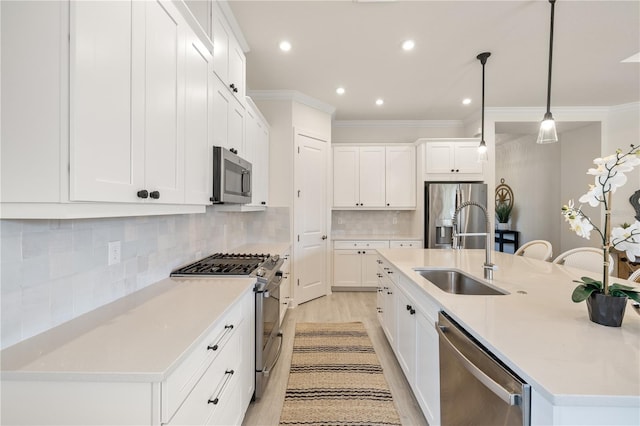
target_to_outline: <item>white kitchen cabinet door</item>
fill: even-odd
[[[229,113],[232,97],[230,93],[226,88],[223,82],[218,78],[214,78],[213,103],[213,146],[220,146],[228,149],[232,146],[229,145]]]
[[[383,322],[382,326],[388,341],[391,347],[395,349],[397,332],[397,308],[396,304],[397,292],[397,288],[394,282],[387,275],[384,280],[383,289],[384,304],[383,309]]]
[[[397,358],[401,366],[410,385],[413,386],[415,382],[416,340],[416,306],[403,292],[398,289],[397,302],[397,329],[396,352]]]
[[[416,171],[415,146],[387,146],[385,156],[386,186],[385,192],[386,196],[386,206],[394,208],[416,208]]]
[[[225,88],[229,77],[228,71],[229,63],[229,45],[230,31],[227,26],[225,19],[216,3],[214,2],[212,21],[213,57],[214,70],[218,77],[225,83]]]
[[[483,163],[478,160],[478,142],[459,142],[454,144],[455,169],[460,171],[457,173],[483,173]]]
[[[426,141],[424,164],[425,164],[424,175],[424,180],[483,180],[483,163],[477,161],[477,149],[479,141],[475,140],[438,140]]]
[[[440,388],[439,365],[439,346],[438,335],[435,329],[434,322],[419,309],[416,315],[416,353],[419,359],[416,363],[414,393],[429,425],[440,425]]]
[[[269,198],[268,190],[269,186],[269,148],[270,144],[269,137],[269,130],[266,123],[258,118],[256,125],[256,135],[254,151],[253,176],[253,183],[252,187],[254,203],[259,206],[267,206]]]
[[[246,114],[244,106],[236,99],[232,97],[229,104],[230,108],[228,112],[228,139],[227,143],[230,149],[235,149],[240,157],[244,157],[246,154],[245,150],[244,131],[245,127],[244,123]]]
[[[245,127],[243,157],[252,164],[252,200],[249,206],[258,207],[266,207],[268,203],[269,164],[269,131],[266,122],[264,122],[259,111],[253,102],[247,97],[247,106],[244,117],[244,125]]]
[[[359,165],[359,147],[334,147],[333,150],[333,207],[355,208],[359,206],[359,182],[360,178]]]
[[[334,275],[333,286],[346,287],[361,287],[361,281],[362,259],[361,250],[352,249],[350,250],[334,250]]]
[[[372,146],[370,147],[360,147],[359,152],[359,198],[360,206],[364,208],[379,207],[385,207],[385,147]]]
[[[373,250],[362,250],[360,255],[361,259],[361,287],[376,287],[378,280],[377,273],[378,275],[378,268],[377,259],[378,257],[376,251],[372,249]]]
[[[212,25],[213,40],[214,70],[215,72],[225,85],[238,100],[243,101],[245,96],[245,91],[246,57],[228,24],[218,5],[214,1]]]
[[[70,7],[71,16],[70,56],[70,200],[82,201],[137,202],[136,192],[144,188],[144,137],[133,129],[134,125],[141,125],[132,121],[132,85],[140,86],[144,81],[132,81],[133,58],[140,53],[132,50],[132,37],[143,43],[139,33],[131,34],[139,29],[144,17],[143,5],[126,2],[71,2]],[[144,88],[136,87],[138,91]]]
[[[144,2],[146,10],[145,45],[145,71],[144,75],[145,87],[144,121],[145,155],[145,187],[153,200],[155,192],[158,196],[158,202],[176,204],[184,203],[184,71],[185,26],[178,12],[170,2]]]
[[[144,189],[153,194],[149,200],[167,204],[184,204],[184,83],[185,25],[179,13],[170,2],[77,2],[73,4],[73,52],[70,72],[71,86],[71,136],[70,141],[71,172],[70,199],[81,201],[109,201],[134,202],[138,200],[137,192]]]
[[[455,164],[454,155],[454,150],[452,144],[448,142],[429,142],[426,146],[426,152],[425,165],[426,173],[437,174],[445,174],[454,173],[455,171],[454,162]]]
[[[185,58],[185,145],[185,204],[210,204],[209,199],[211,195],[211,184],[210,173],[212,160],[211,137],[211,124],[212,118],[213,84],[212,59],[211,55],[193,31],[188,30],[187,34]]]
[[[236,39],[233,37],[229,39],[229,62],[228,73],[229,79],[228,84],[235,97],[239,99],[244,99],[245,95],[245,78],[246,62],[245,55]]]

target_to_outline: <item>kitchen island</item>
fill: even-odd
[[[482,280],[482,267],[485,256],[484,250],[464,250],[380,249],[379,254],[400,276],[401,287],[447,313],[483,345],[532,387],[532,424],[640,424],[640,317],[629,305],[621,328],[614,328],[598,325],[589,320],[585,303],[572,303],[571,294],[576,285],[572,280],[585,276],[598,277],[595,273],[503,253],[494,253],[494,262],[498,267],[490,284],[510,294],[495,296],[457,295],[444,292],[414,271],[416,267],[450,268],[459,270]]]

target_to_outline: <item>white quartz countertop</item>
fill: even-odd
[[[209,333],[214,325],[243,294],[253,288],[255,278],[168,278],[74,319],[55,328],[5,349],[1,353],[1,376],[3,380],[87,380],[157,382],[161,381],[188,355],[198,342]]]
[[[503,253],[493,253],[493,261],[498,267],[491,285],[509,291],[510,295],[490,296],[455,295],[444,292],[414,271],[415,267],[446,267],[461,270],[483,280],[482,266],[485,256],[484,250],[378,249],[378,252],[438,304],[470,333],[554,405],[591,405],[596,402],[615,406],[640,407],[640,317],[629,304],[621,327],[606,327],[589,321],[586,302],[577,303],[571,302],[571,294],[576,285],[572,280],[585,276],[601,278],[595,273]],[[634,283],[612,277],[611,282],[619,282],[630,285]]]
[[[395,235],[373,234],[347,235],[343,234],[332,234],[331,237],[334,241],[352,240],[357,241],[384,240],[394,241],[403,240],[422,240],[422,237],[413,235]]]

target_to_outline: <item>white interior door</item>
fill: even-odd
[[[328,142],[295,130],[295,144],[296,148],[295,173],[296,191],[294,203],[296,236],[295,241],[294,271],[296,280],[294,296],[298,304],[323,296],[327,293],[326,267],[327,263],[327,227],[326,223],[327,207],[327,183],[326,175],[328,171],[327,164]]]

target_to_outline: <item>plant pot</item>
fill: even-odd
[[[508,230],[509,228],[509,223],[507,222],[498,222],[497,225],[497,229],[500,230]]]
[[[593,292],[586,300],[590,321],[606,326],[615,327],[620,327],[623,319],[627,302],[627,297],[612,296]]]

